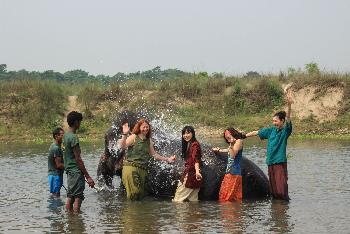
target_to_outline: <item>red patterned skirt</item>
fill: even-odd
[[[241,201],[242,199],[242,176],[240,175],[225,174],[224,178],[221,184],[219,195],[219,201]]]

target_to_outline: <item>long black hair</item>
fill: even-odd
[[[245,138],[243,133],[242,133],[231,127],[229,128],[228,128],[224,131],[223,136],[226,142],[229,144],[230,142],[229,143],[225,137],[225,132],[228,131],[229,131],[232,136],[236,139],[243,139]]]
[[[186,157],[186,153],[188,148],[188,144],[190,144],[194,141],[196,141],[195,132],[194,128],[191,126],[185,126],[182,130],[182,136],[181,134],[182,144],[182,155],[181,155],[184,160]],[[190,142],[186,142],[183,137],[183,136],[185,133],[186,132],[191,132],[192,134],[192,140],[191,138]]]

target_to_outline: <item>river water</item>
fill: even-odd
[[[0,144],[0,233],[13,233],[42,232],[59,233],[65,232],[73,233],[211,233],[349,233],[350,227],[350,143],[343,141],[323,141],[317,140],[295,141],[289,140],[288,152],[289,190],[291,199],[289,203],[274,200],[244,201],[240,203],[219,203],[215,201],[192,203],[173,203],[169,200],[150,198],[136,202],[127,202],[119,190],[97,192],[89,187],[85,191],[85,199],[82,205],[82,212],[78,215],[69,214],[64,210],[65,192],[63,188],[61,199],[50,199],[48,190],[47,177],[47,154],[49,145],[25,145],[16,143],[6,144]],[[95,143],[82,143],[82,157],[90,173],[95,178],[98,159],[103,147],[102,142]],[[251,159],[266,173],[267,169],[264,156],[265,144],[260,142],[248,140],[245,146],[244,155]],[[219,145],[224,143],[215,141]],[[118,180],[114,183],[118,186]]]

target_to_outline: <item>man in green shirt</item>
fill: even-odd
[[[258,131],[254,131],[246,134],[246,137],[255,136],[259,136],[262,140],[267,138],[268,142],[267,147],[266,162],[268,166],[268,172],[272,196],[277,199],[290,200],[288,193],[288,186],[287,182],[288,178],[287,165],[286,149],[287,145],[287,140],[292,132],[292,124],[290,118],[292,100],[292,96],[291,92],[290,87],[286,89],[287,112],[283,111],[278,112],[274,114],[273,121],[273,127],[263,128]]]
[[[63,161],[63,153],[61,147],[64,132],[62,128],[56,128],[53,132],[53,137],[54,141],[51,145],[49,149],[48,162],[48,179],[50,190],[51,195],[54,197],[59,197],[60,195],[60,190],[63,184],[63,175],[64,167],[62,159]]]
[[[64,134],[64,145],[65,149],[64,158],[64,165],[67,175],[67,182],[68,186],[66,208],[69,211],[80,212],[81,203],[84,199],[85,178],[89,186],[93,188],[95,184],[93,180],[89,175],[81,158],[81,152],[80,147],[79,140],[76,134],[77,129],[78,129],[83,118],[81,113],[73,111],[68,114],[67,118],[67,122],[69,126],[69,130]]]

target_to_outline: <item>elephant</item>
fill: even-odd
[[[163,155],[177,155],[175,163],[170,164],[150,159],[148,166],[148,175],[145,188],[148,195],[157,197],[170,198],[174,196],[178,181],[184,168],[184,162],[180,156],[181,152],[181,135],[174,134],[171,130],[165,131],[166,128],[155,119],[150,122],[152,130],[152,137],[156,151]],[[105,145],[103,155],[100,160],[97,171],[98,179],[98,183],[104,183],[111,188],[112,184],[112,179],[114,175],[121,176],[122,162],[126,152],[118,147],[118,141],[121,137],[122,131],[121,127],[123,123],[128,122],[131,130],[140,117],[147,118],[146,114],[123,111],[116,118],[112,127],[105,133]],[[227,153],[214,152],[209,144],[201,142],[201,149],[202,153],[201,164],[201,171],[203,178],[203,184],[199,193],[199,200],[217,200],[221,182],[224,176],[227,162]],[[242,157],[241,166],[243,197],[245,199],[263,199],[271,196],[270,188],[268,179],[262,170],[254,163],[245,157]]]

